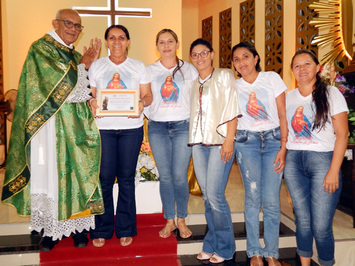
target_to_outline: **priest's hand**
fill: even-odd
[[[84,63],[85,65],[85,69],[87,69],[88,70],[94,60],[98,59],[99,57],[100,52],[102,43],[101,44],[101,40],[97,38],[94,39],[91,39],[89,48],[88,49],[85,45],[84,48],[84,52],[82,57],[80,61],[80,63]]]

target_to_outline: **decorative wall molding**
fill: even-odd
[[[265,0],[265,71],[274,71],[278,73],[282,76],[283,62],[283,0]]]
[[[247,1],[240,3],[240,42],[244,41],[248,41],[253,44],[255,45],[255,0],[247,0]]]
[[[219,67],[224,68],[231,68],[231,50],[232,28],[232,20],[231,22],[232,9],[230,8],[228,9],[223,11],[219,13],[219,27],[220,31],[219,38]]]

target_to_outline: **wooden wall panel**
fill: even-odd
[[[255,1],[253,0],[247,0],[247,1],[240,3],[240,42],[244,41],[248,41],[252,43],[253,44],[255,44]]]
[[[212,36],[213,30],[212,32],[213,26],[213,18],[212,16],[207,18],[203,20],[202,21],[202,38],[206,39],[207,40],[212,44]]]
[[[316,0],[297,0],[296,5],[296,51],[304,49],[312,50],[318,56],[318,46],[311,44],[312,40],[317,36],[318,30],[313,26],[308,23],[314,18],[317,17],[317,13],[312,9],[308,6],[314,2],[319,2]]]
[[[231,68],[231,47],[232,31],[231,18],[232,12],[231,8],[230,8],[219,13],[219,27],[220,31],[219,38],[219,67],[222,68]]]
[[[283,0],[265,0],[265,71],[274,71],[278,73],[282,76],[283,62]]]

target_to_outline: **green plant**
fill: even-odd
[[[349,121],[349,137],[348,142],[351,143],[355,143],[355,110],[353,108],[349,107],[348,119]]]

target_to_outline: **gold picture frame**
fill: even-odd
[[[139,115],[139,90],[129,89],[98,89],[97,94],[97,103],[99,107],[96,112],[96,116],[134,116]]]

